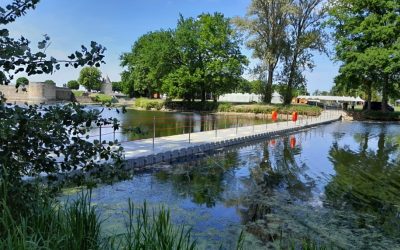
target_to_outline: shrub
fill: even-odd
[[[79,85],[78,81],[74,80],[72,80],[67,83],[67,87],[71,89],[77,90],[79,89]]]
[[[233,105],[230,103],[220,103],[218,106],[218,111],[221,112],[230,112],[230,109],[231,111]]]
[[[79,97],[84,96],[82,95],[86,92],[85,91],[73,90],[72,90],[72,94],[73,93],[75,97]]]
[[[53,80],[47,80],[45,81],[44,82],[44,83],[53,85],[57,85],[56,84]]]
[[[97,94],[91,94],[90,97],[93,101],[97,102],[106,103],[113,103],[117,101],[111,96],[105,94],[101,94],[99,93]]]
[[[165,100],[157,99],[138,98],[135,101],[135,106],[141,108],[148,110],[154,109],[159,110],[163,109],[165,105]]]
[[[16,81],[16,86],[17,88],[21,86],[22,87],[24,87],[29,84],[29,80],[25,77],[19,77]]]

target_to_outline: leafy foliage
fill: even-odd
[[[25,77],[19,77],[16,81],[16,88],[20,87],[20,86],[24,87],[29,84],[29,80]]]
[[[398,24],[400,20],[400,16],[399,11],[400,5],[399,1],[393,0],[361,1],[363,0],[341,0],[332,2],[330,9],[330,13],[331,17],[328,23],[335,29],[336,55],[336,59],[343,63],[339,69],[340,74],[335,80],[336,85],[341,89],[350,90],[354,90],[359,89],[367,93],[369,102],[371,100],[373,91],[377,90],[382,92],[383,111],[385,111],[389,97],[399,97],[398,91],[400,80],[400,60],[399,53],[400,43],[399,39],[400,33],[400,28]]]
[[[165,105],[165,101],[163,100],[154,100],[143,98],[137,98],[135,101],[135,106],[141,108],[148,110],[155,109],[157,110],[161,110]]]
[[[99,66],[103,62],[105,48],[92,40],[89,48],[81,45],[81,50],[73,53],[69,56],[67,60],[59,60],[53,57],[48,57],[45,52],[50,44],[50,40],[49,36],[45,35],[42,41],[37,44],[38,52],[34,52],[30,46],[30,42],[27,38],[23,37],[16,39],[9,36],[9,30],[3,27],[0,31],[0,60],[1,84],[8,84],[15,74],[25,72],[28,76],[38,74],[47,74],[52,73],[56,70],[60,69],[62,65],[76,67],[87,65],[94,66]],[[34,9],[40,0],[14,0],[4,7],[0,6],[0,25],[4,26],[15,21],[19,17],[25,15],[29,10]]]
[[[173,31],[169,30],[165,31],[162,30],[148,33],[140,37],[134,44],[130,53],[125,53],[121,58],[121,65],[127,68],[126,75],[123,79],[123,85],[133,84],[132,87],[125,86],[125,90],[129,90],[134,89],[142,95],[146,95],[150,98],[154,92],[161,92],[162,79],[173,69],[176,62],[174,59],[176,55],[173,37]]]
[[[288,0],[282,0],[278,1],[272,0],[253,0],[251,3],[245,18],[236,18],[234,21],[237,27],[246,33],[248,37],[247,46],[253,50],[253,57],[258,59],[261,61],[254,71],[259,75],[262,80],[266,79],[266,84],[264,84],[263,89],[264,101],[267,103],[271,103],[273,87],[273,83],[274,73],[285,51],[287,45],[286,42],[287,36],[286,31],[288,24],[288,15],[291,10],[291,6],[290,5],[292,1]]]
[[[139,38],[132,48],[132,52],[123,54],[121,64],[128,69],[122,73],[123,91],[133,96],[133,90],[141,95],[146,95],[150,97],[155,93],[163,92],[172,98],[176,97],[191,101],[199,96],[204,102],[207,93],[212,93],[214,97],[234,90],[239,83],[247,60],[240,52],[240,39],[230,24],[230,20],[219,13],[212,14],[203,14],[196,18],[186,18],[180,17],[176,30],[158,31],[149,33]]]
[[[81,106],[75,103],[62,106],[41,107],[34,105],[23,107],[16,106],[12,107],[8,107],[3,104],[0,105],[0,174],[16,180],[20,179],[24,176],[37,176],[41,173],[46,173],[50,174],[69,171],[77,169],[89,170],[95,168],[105,165],[110,160],[114,160],[116,165],[122,164],[122,150],[119,146],[114,147],[114,142],[105,143],[95,139],[93,142],[86,140],[87,132],[94,126],[99,126],[112,125],[115,130],[119,128],[119,122],[115,119],[108,119],[100,118],[100,111],[94,110],[86,110]]]
[[[212,14],[203,14],[197,17],[197,19],[191,18],[184,19],[182,15],[178,23],[175,36],[179,53],[178,56],[179,67],[166,77],[166,81],[163,89],[170,97],[180,97],[189,100],[194,99],[197,92],[203,102],[206,98],[206,93],[212,93],[214,97],[233,91],[240,82],[244,67],[247,63],[246,57],[241,54],[239,46],[241,42],[238,35],[232,27],[229,20],[219,13]]]
[[[95,90],[100,91],[102,85],[101,76],[101,71],[98,69],[94,67],[84,67],[80,72],[79,78],[78,80],[79,84],[83,86],[90,92],[91,90]]]
[[[56,83],[52,80],[45,80],[44,83],[51,85],[56,85]]]
[[[321,53],[326,52],[325,44],[327,43],[327,36],[325,32],[322,28],[322,23],[326,17],[327,11],[324,5],[325,1],[323,0],[306,0],[304,1],[292,1],[291,8],[288,17],[288,26],[286,38],[286,42],[287,46],[283,61],[283,69],[281,73],[281,84],[285,86],[284,101],[285,104],[290,104],[292,101],[293,93],[293,89],[300,89],[307,83],[303,72],[307,69],[313,69],[314,66],[312,58],[313,56],[312,52],[316,51]]]
[[[122,92],[123,90],[122,82],[112,82],[112,91],[117,92]]]
[[[68,81],[67,86],[69,88],[74,90],[78,90],[79,88],[79,82],[75,80],[70,80],[72,81]]]

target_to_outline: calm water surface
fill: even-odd
[[[153,173],[144,173],[136,176],[131,180],[97,188],[93,192],[93,199],[105,220],[104,231],[114,233],[123,230],[125,214],[129,198],[139,205],[146,199],[150,206],[156,208],[162,205],[170,209],[174,223],[192,226],[192,232],[202,249],[216,249],[222,244],[224,249],[232,249],[242,229],[246,234],[245,249],[284,248],[296,240],[309,238],[327,246],[346,249],[400,249],[400,124],[388,124],[352,122],[339,122],[329,125],[311,129],[281,138],[247,145],[188,163],[177,163]]]
[[[120,122],[122,128],[115,133],[115,139],[122,141],[133,140],[153,137],[153,127],[155,127],[155,137],[174,135],[185,133],[194,132],[206,131],[210,130],[227,128],[239,126],[247,126],[255,124],[261,124],[272,121],[262,118],[264,117],[247,116],[225,115],[220,115],[203,113],[189,112],[169,112],[128,110],[125,114],[114,108],[111,109],[92,106],[88,108],[102,110],[102,116],[106,118],[117,118]],[[102,128],[102,140],[114,140],[113,128]],[[91,132],[92,137],[98,135],[100,131],[95,127]]]

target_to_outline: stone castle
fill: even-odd
[[[5,97],[7,102],[16,102],[39,103],[50,103],[66,101],[72,101],[73,95],[69,88],[60,87],[50,84],[38,82],[32,82],[26,87],[26,91],[24,91],[20,88],[18,89],[13,85],[0,85],[0,91]]]

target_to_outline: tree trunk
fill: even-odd
[[[268,76],[266,87],[265,86],[264,101],[265,103],[270,104],[272,99],[272,94],[273,76],[274,70],[272,65],[269,65]]]
[[[201,102],[205,102],[206,100],[206,92],[204,88],[202,88],[201,93]]]
[[[367,110],[370,111],[371,111],[371,107],[372,95],[372,84],[370,81],[367,88]]]
[[[293,59],[290,69],[289,77],[286,90],[284,96],[284,104],[287,105],[291,104],[292,100],[292,92],[294,81],[296,71],[297,55],[298,54],[296,54]]]
[[[382,112],[387,112],[388,96],[388,91],[387,91],[389,79],[387,75],[385,75],[385,78],[383,83],[382,94]]]

